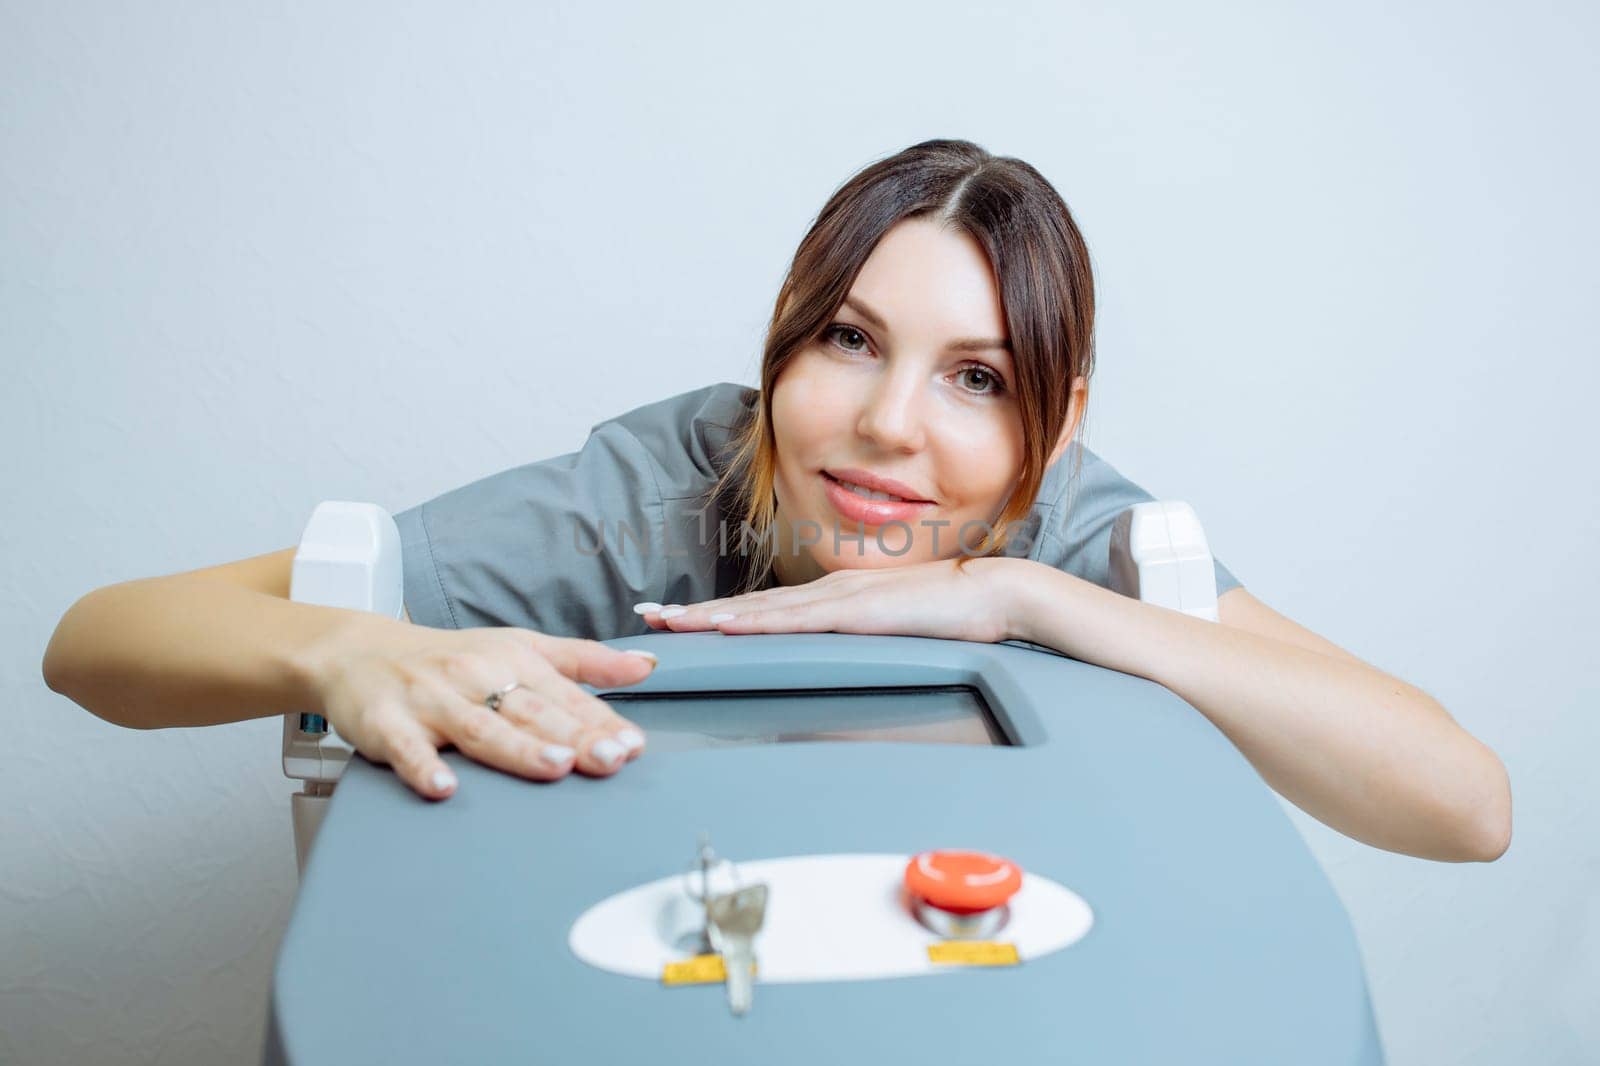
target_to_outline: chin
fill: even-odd
[[[909,555],[891,556],[873,551],[868,551],[858,556],[854,553],[844,554],[817,561],[817,565],[822,569],[829,572],[840,570],[863,570],[889,568],[923,561]]]

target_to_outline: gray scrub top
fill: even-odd
[[[439,628],[516,626],[554,635],[604,640],[652,631],[632,609],[634,602],[691,603],[732,595],[742,576],[738,520],[705,503],[724,467],[723,450],[738,422],[760,398],[755,388],[724,381],[648,404],[594,425],[580,450],[505,470],[443,494],[395,515],[403,543],[404,601],[413,623]],[[1047,472],[1032,510],[1003,552],[1041,562],[1109,588],[1109,543],[1113,521],[1126,507],[1155,498],[1076,441]],[[1241,584],[1220,561],[1214,561],[1218,596]],[[1077,448],[1083,451],[1077,486],[1070,476]],[[847,525],[840,531],[842,552],[853,550]],[[719,550],[719,521],[725,521],[727,552]],[[942,527],[940,541],[953,544],[954,529]],[[885,544],[897,549],[903,539],[885,537]]]

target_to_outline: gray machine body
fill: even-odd
[[[607,642],[656,651],[661,663],[643,684],[611,692],[648,693],[951,685],[977,688],[1012,742],[1009,746],[826,740],[645,753],[612,778],[536,783],[485,767],[451,749],[445,756],[461,780],[455,796],[439,803],[420,799],[389,768],[352,758],[320,829],[280,951],[270,999],[264,1061],[270,1064],[611,1062],[788,1063],[1155,1062],[1364,1066],[1383,1062],[1356,941],[1342,903],[1268,787],[1227,738],[1185,701],[1158,684],[1027,645],[828,633],[740,635],[651,633]],[[607,896],[687,868],[701,830],[734,862],[793,855],[970,848],[998,853],[1077,892],[1094,910],[1094,927],[1072,946],[1017,966],[878,980],[757,985],[750,1014],[732,1017],[721,985],[674,987],[591,968],[568,950],[567,933],[580,914]]]

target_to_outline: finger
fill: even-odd
[[[724,623],[755,614],[791,610],[836,597],[837,591],[810,584],[766,591],[741,597],[690,606],[681,613],[664,619],[665,624],[675,632],[721,628]]]
[[[637,757],[646,747],[646,735],[637,725],[616,712],[612,704],[580,686],[580,682],[553,668],[558,665],[541,659],[539,653],[530,653],[530,660],[523,668],[538,681],[530,687],[570,715],[578,724],[577,730],[562,742],[573,744],[580,752],[579,769],[598,774],[613,772],[623,763]],[[602,657],[610,652],[623,659],[646,662],[645,677],[658,660],[654,653],[643,649],[616,649],[592,640],[580,638],[552,638],[579,659],[578,673],[596,675],[582,664],[582,656]],[[581,681],[596,688],[615,687],[602,681]],[[632,684],[644,678],[640,675],[619,684]],[[616,746],[620,746],[622,755],[618,757]],[[603,743],[608,738],[616,744]]]
[[[664,605],[651,602],[645,602],[634,605],[634,612],[639,615],[652,630],[663,631],[667,628],[660,618],[660,611],[683,606],[675,604]]]
[[[548,683],[537,689],[518,689],[506,695],[500,706],[502,716],[514,724],[560,744],[570,755],[573,768],[592,776],[605,776],[615,772],[645,748],[645,733],[612,710],[609,704],[585,692],[566,679],[553,674]]]
[[[710,609],[709,613],[762,610],[783,604],[806,602],[840,594],[848,590],[848,582],[863,576],[862,572],[845,570],[828,572],[808,582],[786,586],[780,585],[718,600],[694,604],[695,608]]]
[[[559,673],[575,682],[603,688],[635,684],[647,677],[658,661],[655,653],[642,649],[624,649],[614,648],[592,639],[558,637],[529,630],[523,630],[532,649]]]
[[[390,765],[404,782],[422,797],[442,800],[453,794],[457,784],[456,777],[438,753],[439,738],[413,716],[397,709],[376,709],[365,718],[366,742],[363,746],[376,761]]]
[[[580,754],[575,768],[586,775],[602,777],[616,773],[629,761],[645,749],[645,737],[643,731],[631,726],[618,729],[595,725],[580,732],[574,742]]]
[[[577,726],[571,742],[580,752],[578,769],[588,774],[603,776],[614,772],[644,751],[647,741],[645,732],[634,723],[617,713],[610,702],[569,682],[559,691],[558,706]]]
[[[716,623],[711,621],[712,617],[734,616],[738,614],[787,602],[796,594],[791,588],[777,591],[786,595],[772,596],[765,592],[743,597],[732,597],[689,605],[676,605],[666,608],[657,616],[663,628],[676,632],[701,630],[715,627]]]
[[[688,605],[679,604],[669,605],[716,613],[726,611],[748,610],[764,607],[774,602],[782,602],[791,597],[812,593],[818,590],[821,579],[810,582],[789,586],[780,586],[709,600],[701,601]]]
[[[646,674],[654,662],[586,639],[552,637],[532,631],[520,631],[523,638],[512,642],[504,656],[476,651],[457,652],[444,658],[441,690],[430,723],[468,755],[486,764],[541,781],[561,776],[575,767],[596,776],[612,773],[646,746],[643,733],[557,668],[561,663],[547,658],[535,645],[551,652],[580,674],[597,674],[584,658],[608,657],[642,664]],[[521,684],[503,696],[498,713],[487,706],[486,695],[503,687],[509,678]],[[539,713],[547,707],[566,711],[572,719]]]
[[[576,753],[574,749],[520,727],[485,705],[453,693],[443,693],[426,721],[460,750],[480,763],[533,780],[555,780],[571,770]]]
[[[870,622],[853,616],[849,608],[841,608],[842,600],[827,599],[803,604],[741,614],[732,619],[718,622],[716,628],[727,635],[759,633],[826,632],[893,632],[892,628],[874,629]]]
[[[633,605],[633,612],[653,627],[657,627],[658,615],[663,608],[662,604],[651,601],[642,601]]]
[[[526,650],[515,668],[527,687],[508,694],[512,717],[524,721],[542,734],[576,750],[575,768],[598,777],[612,773],[646,748],[645,733],[614,710],[612,705],[563,674],[539,652]],[[579,655],[596,652],[621,654],[619,650],[582,638],[554,638]],[[647,658],[631,655],[621,657],[643,661],[653,667],[654,655]]]

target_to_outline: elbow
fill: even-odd
[[[1484,794],[1467,815],[1468,837],[1464,849],[1464,861],[1492,862],[1500,858],[1509,848],[1513,834],[1512,799],[1508,775],[1502,763],[1492,752],[1484,748],[1487,765],[1484,774],[1486,784]]]
[[[91,674],[73,655],[69,635],[65,634],[69,621],[64,617],[51,637],[40,665],[42,679],[49,690],[66,698],[102,720],[115,725],[143,728],[147,727],[114,716],[103,709],[99,702],[86,695],[89,685],[85,679]]]
[[[90,592],[79,598],[62,614],[47,643],[40,665],[42,678],[49,690],[67,696],[77,647],[82,642],[78,632],[82,628],[80,616],[82,610],[81,605],[94,593]]]
[[[1495,820],[1480,828],[1468,852],[1464,857],[1464,861],[1480,862],[1487,863],[1496,861],[1508,850],[1512,836],[1510,816],[1508,815],[1503,818]]]
[[[53,692],[65,695],[65,677],[59,626],[47,647],[41,663],[41,673],[45,684]]]
[[[1512,837],[1512,820],[1508,801],[1503,812],[1486,821],[1480,826],[1477,851],[1471,857],[1471,861],[1492,862],[1500,858],[1509,848]]]

